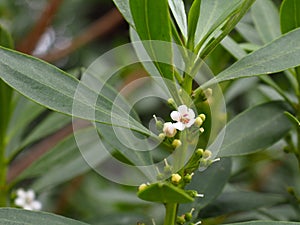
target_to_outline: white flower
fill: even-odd
[[[189,128],[190,126],[194,124],[195,120],[195,114],[193,110],[189,108],[185,105],[181,105],[178,107],[178,111],[172,111],[170,116],[174,121],[178,121],[177,122],[173,124],[175,128],[181,131],[185,129],[185,128]]]
[[[174,137],[177,131],[173,123],[169,122],[165,122],[167,123],[164,123],[163,130],[164,134],[168,137]]]
[[[24,191],[23,189],[18,189],[17,192],[17,197],[14,202],[15,202],[15,206],[16,205],[23,208],[23,209],[30,210],[41,210],[42,206],[41,202],[35,200],[35,194],[33,190]]]

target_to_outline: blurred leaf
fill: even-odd
[[[0,25],[0,45],[4,47],[12,49],[14,46],[13,40],[10,34]]]
[[[299,27],[300,27],[300,1],[298,0],[284,0],[282,3],[280,10],[280,21],[281,29],[282,33],[286,33],[290,31]]]
[[[251,53],[235,63],[231,66],[220,73],[214,78],[205,83],[202,87],[203,88],[219,82],[241,78],[245,77],[256,76],[263,74],[269,74],[281,71],[300,65],[300,45],[294,44],[300,42],[300,29],[297,29],[284,35],[267,45]]]
[[[7,133],[7,137],[8,145],[6,149],[6,155],[7,157],[12,155],[17,149],[19,149],[23,140],[27,135],[26,130],[40,114],[44,111],[45,111],[45,108],[31,101],[30,101],[22,96],[17,94],[16,97],[14,105],[14,111],[13,111],[11,119],[10,119]]]
[[[196,171],[190,184],[187,185],[187,189],[197,190],[198,193],[204,194],[204,198],[196,198],[194,202],[190,204],[180,205],[181,212],[184,213],[194,207],[196,211],[199,211],[215,199],[222,191],[230,176],[231,172],[231,158],[222,158],[220,161],[213,164],[204,171],[200,172]]]
[[[169,183],[165,182],[157,182],[159,183],[155,183],[148,185],[142,190],[138,192],[138,197],[146,201],[154,202],[169,203],[182,203],[193,202],[194,198],[192,197],[183,190]]]
[[[226,157],[231,156],[244,155],[252,153],[270,146],[278,141],[288,133],[292,126],[291,122],[289,120],[284,114],[284,112],[289,110],[289,107],[283,101],[274,101],[252,107],[232,119],[225,128],[225,136],[218,154],[219,157]],[[218,137],[216,141],[217,143]]]
[[[183,0],[169,0],[168,2],[173,15],[178,26],[180,30],[183,35],[184,38],[187,38],[187,18],[185,10],[185,6]]]
[[[275,4],[270,0],[265,0],[263,1],[256,1],[253,6],[251,10],[252,18],[259,35],[263,42],[263,43],[267,43],[272,41],[280,36],[281,32],[280,31],[280,27],[279,22],[280,22],[278,10]]]
[[[226,225],[300,225],[300,221],[299,223],[297,222],[293,222],[277,221],[253,221],[251,222],[245,222],[239,223],[223,224]]]
[[[284,202],[287,200],[283,196],[275,194],[263,193],[250,192],[242,191],[236,191],[232,192],[226,192],[217,198],[213,203],[209,205],[201,211],[202,215],[209,217],[219,216],[225,214],[254,210],[265,207],[270,207]]]
[[[25,146],[51,134],[67,125],[69,123],[73,120],[69,117],[65,115],[56,113],[52,113],[49,115],[35,127],[29,133],[21,144],[21,146]]]
[[[32,178],[39,177],[33,183],[31,187],[37,191],[40,191],[48,187],[51,187],[60,184],[69,180],[90,170],[91,166],[95,166],[104,160],[104,156],[100,154],[100,150],[98,147],[96,140],[91,139],[91,133],[94,128],[88,128],[78,131],[76,135],[79,135],[82,140],[86,140],[85,143],[80,143],[85,145],[85,150],[84,158],[78,148],[78,144],[75,139],[73,135],[70,136],[60,142],[56,146],[41,157],[32,164],[17,177],[17,180],[28,178]],[[87,164],[86,160],[91,164]]]
[[[172,41],[171,34],[171,27],[169,9],[167,0],[154,1],[148,0],[130,0],[130,6],[133,18],[135,24],[135,28],[139,36],[142,41],[148,40],[155,41],[161,41],[170,42]],[[162,51],[154,41],[153,45],[152,42],[144,42],[143,44],[149,55],[151,59],[155,64],[159,71],[162,77],[173,80],[172,57],[172,50],[171,45],[166,45],[170,47]],[[158,59],[164,59],[167,63],[160,63]]]
[[[81,83],[75,78],[68,74],[51,65],[33,57],[3,48],[0,48],[1,59],[0,60],[0,77],[7,83],[22,94],[29,98],[50,109],[77,117],[95,121],[102,123],[111,124],[113,119],[118,122],[115,126],[126,127],[129,129],[134,129],[139,132],[148,135],[150,134],[149,130],[144,127],[138,121],[127,115],[129,114],[104,95],[99,94],[85,85]],[[92,76],[93,82],[100,82],[99,80]],[[114,114],[111,110],[113,106],[116,109]],[[94,100],[97,102],[90,102]]]
[[[12,208],[1,208],[0,211],[0,222],[1,224],[10,225],[47,225],[51,224],[60,225],[87,225],[86,223],[80,222],[75,220],[52,214],[43,212],[37,212],[31,211]]]

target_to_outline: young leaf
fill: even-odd
[[[280,36],[279,15],[278,10],[275,4],[270,0],[266,0],[262,1],[256,1],[252,7],[251,10],[252,20],[253,18],[254,23],[259,35],[264,43],[267,43],[272,41]]]
[[[187,38],[187,20],[185,10],[184,2],[181,0],[169,0],[169,5],[173,15],[180,30],[184,37]]]
[[[187,47],[192,50],[195,46],[195,34],[197,27],[198,22],[200,15],[201,0],[195,0],[192,5],[188,14],[188,40]]]
[[[167,0],[154,1],[150,0],[130,0],[130,7],[133,18],[135,24],[135,28],[141,40],[163,41],[170,42],[172,41],[171,34],[171,27],[169,9]],[[151,58],[155,63],[162,77],[173,80],[172,63],[172,49],[170,48],[167,50],[163,51],[154,44],[153,46],[150,41],[144,44],[147,51]],[[167,64],[157,62],[159,58],[163,58],[169,63]]]
[[[71,219],[57,215],[52,214],[44,212],[38,212],[19,209],[13,208],[1,208],[0,211],[0,224],[13,225],[28,225],[47,225],[51,224],[60,225],[88,225],[88,224]]]
[[[281,71],[300,65],[300,45],[296,44],[300,42],[300,30],[299,28],[282,36],[274,41],[259,49],[255,51],[238,61],[231,66],[220,73],[214,78],[205,83],[201,88],[206,88],[211,85],[217,83],[228,80],[231,80],[245,77],[256,76],[263,74],[269,74]]]
[[[280,21],[281,29],[282,33],[286,33],[290,31],[299,27],[300,27],[300,1],[298,0],[284,0],[282,3],[280,10]]]
[[[148,135],[150,134],[148,129],[143,126],[135,119],[128,115],[121,106],[115,105],[109,97],[102,93],[100,94],[81,83],[77,79],[53,66],[33,57],[10,50],[4,48],[0,48],[0,52],[1,56],[0,61],[0,78],[22,94],[32,100],[50,109],[72,116],[107,124],[112,124],[112,118],[119,123],[114,125],[122,127],[126,127]],[[94,84],[100,83],[102,81],[94,77],[90,77],[94,80]],[[117,109],[115,113],[110,112],[113,106]],[[97,102],[90,102],[95,98]],[[108,86],[104,84],[100,86]]]
[[[292,125],[288,118],[283,114],[290,109],[283,101],[275,101],[262,104],[249,109],[240,114],[230,121],[226,127],[224,139],[218,154],[219,157],[224,157],[242,155],[250,154],[270,146],[278,141],[287,134],[292,127]]]
[[[197,25],[195,33],[195,46],[197,46],[202,39],[207,37],[209,36],[229,18],[233,13],[241,4],[244,1],[236,0],[225,0],[221,1],[217,0],[202,0],[201,2],[201,6],[199,14],[199,18],[197,21]]]
[[[138,192],[138,197],[144,200],[153,202],[172,203],[182,203],[193,202],[194,198],[192,197],[183,190],[169,183],[164,182],[160,182],[158,183],[154,183],[149,185],[142,190]]]

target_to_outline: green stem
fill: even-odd
[[[5,157],[5,153],[4,142],[3,137],[2,140],[0,142],[0,207],[4,207],[7,206],[7,187],[6,183],[7,167],[7,162]]]
[[[174,225],[176,224],[177,212],[178,204],[176,203],[167,203],[165,204],[166,212],[164,223],[164,225]]]
[[[300,117],[300,67],[296,67],[295,69],[297,82],[298,82],[298,87],[299,89],[297,94],[298,96],[298,104],[297,109],[296,116],[299,121]],[[295,155],[298,161],[299,171],[300,169],[300,129],[298,126],[297,133],[297,141],[298,141],[297,145],[297,149],[296,150]]]

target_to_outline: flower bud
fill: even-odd
[[[181,216],[177,216],[176,223],[182,225],[186,223],[185,216],[183,215]]]
[[[181,146],[182,144],[182,142],[178,139],[176,139],[172,142],[172,146],[175,148],[177,148]]]
[[[199,148],[199,149],[196,150],[195,153],[197,156],[202,157],[202,156],[204,152],[204,150]]]
[[[212,154],[212,152],[208,150],[205,150],[203,153],[203,158],[205,159],[207,159],[211,158]]]
[[[195,173],[190,173],[192,174],[188,174],[184,176],[184,182],[186,183],[190,183],[194,174]]]
[[[182,177],[178,174],[172,174],[171,179],[171,180],[173,184],[177,184],[181,181]]]
[[[160,140],[164,140],[164,139],[166,135],[164,133],[160,133],[158,136]]]
[[[201,117],[200,119],[199,115],[195,120],[194,124],[198,127],[200,127],[203,123],[203,121]]]
[[[204,128],[202,126],[200,129],[199,127],[199,132],[202,133],[204,132]]]
[[[204,95],[205,93],[206,98],[208,98],[212,96],[212,89],[210,88],[206,88],[208,89],[204,90]]]
[[[174,123],[169,122],[165,122],[167,123],[164,123],[163,127],[163,131],[165,135],[165,136],[170,137],[174,137],[176,135],[177,131],[173,124]]]
[[[202,113],[202,114],[199,115],[199,117],[203,120],[201,121],[205,121],[206,117],[206,115]]]
[[[176,109],[177,107],[175,102],[173,98],[169,98],[167,101],[168,105],[173,108]]]
[[[147,184],[144,183],[142,184],[138,187],[138,191],[142,191],[146,189],[147,185]]]

